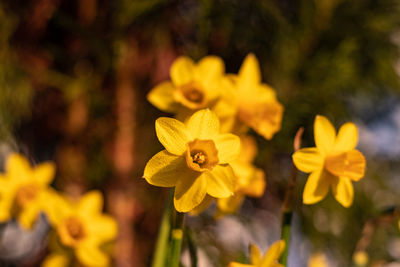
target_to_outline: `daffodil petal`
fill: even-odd
[[[78,210],[80,214],[90,216],[95,214],[102,213],[101,212],[103,208],[103,196],[100,191],[96,190],[94,190],[87,193],[81,197],[78,203],[77,210]]]
[[[257,198],[261,197],[264,193],[266,185],[266,181],[264,171],[260,169],[256,168],[255,167],[254,172],[248,185],[238,190],[247,196],[252,197],[257,197]]]
[[[55,172],[55,164],[50,162],[46,162],[38,165],[34,168],[33,173],[34,179],[40,184],[44,186],[46,186],[50,184],[54,178]]]
[[[188,169],[185,158],[182,156],[177,156],[172,154],[165,150],[163,150],[151,158],[147,163],[145,167],[143,176],[147,182],[153,185],[163,187],[172,187],[176,185],[178,177],[179,179],[182,174],[185,174],[184,170]]]
[[[212,196],[218,198],[225,198],[233,195],[235,188],[236,182],[236,178],[231,167],[228,165],[218,165],[213,168],[213,170],[209,172],[205,172],[202,174],[207,180],[207,193]]]
[[[172,65],[170,69],[170,73],[171,79],[175,86],[180,86],[188,83],[192,81],[194,73],[195,65],[193,61],[190,58],[182,56],[175,60]]]
[[[246,135],[244,136],[240,136],[241,149],[240,154],[240,158],[238,159],[240,162],[249,163],[253,162],[253,161],[256,156],[258,152],[257,144],[255,138],[251,136]]]
[[[326,117],[319,115],[317,115],[315,119],[314,126],[314,135],[316,146],[321,152],[326,154],[333,150],[336,136],[336,132],[335,129],[331,123]]]
[[[256,245],[252,244],[251,244],[249,249],[250,251],[250,255],[251,263],[255,265],[257,265],[261,263],[261,259],[262,259],[260,250],[259,249]]]
[[[196,207],[192,210],[191,209],[190,215],[197,215],[201,213],[207,209],[213,202],[216,199],[208,195],[206,195],[201,203]]]
[[[4,193],[0,195],[0,223],[2,223],[9,220],[11,217],[11,212],[13,204],[14,199],[10,194]]]
[[[319,151],[317,148],[313,147],[314,148],[303,148],[297,151],[292,155],[293,161],[297,169],[298,169],[303,172],[309,173],[314,171],[321,170],[323,167],[324,161],[324,157]]]
[[[165,112],[171,113],[175,113],[178,111],[179,105],[174,98],[173,95],[175,89],[174,85],[170,82],[169,81],[167,82],[163,82],[158,85],[151,90],[147,96],[148,101],[153,105],[159,109]]]
[[[175,119],[171,118],[161,117],[156,120],[155,129],[156,127],[156,133],[159,140],[168,152],[177,155],[182,155],[187,149],[186,145],[189,140],[188,133],[185,125],[181,122]]]
[[[219,162],[220,164],[224,164],[229,163],[235,160],[239,155],[241,146],[240,139],[238,136],[232,134],[226,133],[228,134],[221,134],[214,138],[215,144],[218,151],[218,156]]]
[[[358,141],[358,131],[356,125],[353,123],[350,122],[346,123],[340,128],[336,139],[334,148],[335,152],[342,152],[349,151],[355,149],[356,146]]]
[[[24,206],[24,207],[19,214],[17,219],[19,224],[25,229],[31,229],[33,225],[36,221],[39,215],[40,211],[40,206],[38,202],[39,201],[34,201]]]
[[[44,267],[67,267],[69,264],[69,258],[67,254],[55,253],[53,253],[51,254],[45,258],[41,266]]]
[[[29,180],[31,177],[31,167],[27,159],[23,156],[19,154],[15,153],[14,153],[9,156],[8,157],[6,161],[6,168],[7,176],[16,181],[20,181]]]
[[[353,201],[354,195],[354,191],[352,183],[350,179],[346,177],[336,177],[336,178],[332,184],[332,190],[335,198],[342,206],[346,207],[346,208],[351,206]]]
[[[174,196],[174,203],[175,209],[179,212],[188,212],[192,210],[201,203],[206,195],[207,183],[207,179],[202,175],[197,176],[185,175],[187,176],[180,177],[176,184]]]
[[[277,100],[271,101],[265,101],[261,98],[254,98],[252,99],[243,100],[239,105],[238,116],[240,120],[253,129],[259,134],[268,140],[272,138],[275,133],[279,131],[281,127],[281,123],[284,109],[282,105]]]
[[[75,251],[78,261],[86,266],[89,266],[104,267],[109,265],[110,259],[108,255],[102,251],[100,249],[96,243],[92,242],[83,242],[79,244],[79,245],[75,250]]]
[[[196,80],[201,81],[204,85],[206,90],[212,93],[217,93],[210,91],[215,91],[219,88],[216,83],[222,78],[225,69],[223,60],[216,56],[206,56],[198,62],[196,67],[195,76]]]
[[[88,228],[88,232],[94,237],[99,244],[109,241],[115,238],[118,232],[118,227],[116,222],[114,218],[110,216],[106,215],[99,215],[95,216],[90,217],[90,223]]]
[[[323,170],[318,170],[320,171],[315,171],[310,174],[306,183],[303,193],[303,203],[306,204],[313,204],[320,201],[327,195],[331,181],[331,177],[332,175],[327,172]]]
[[[247,91],[248,93],[255,89],[255,85],[259,84],[261,80],[261,76],[259,64],[257,59],[254,54],[250,53],[245,58],[239,71],[238,78],[238,86],[239,90]]]
[[[243,202],[245,196],[239,193],[235,193],[235,194],[227,198],[218,198],[217,203],[217,211],[215,217],[218,218],[227,214],[231,214],[237,212]]]
[[[63,222],[69,215],[73,213],[73,206],[71,202],[67,198],[52,190],[46,190],[43,194],[43,198],[45,202],[43,206],[43,200],[42,204],[45,211],[51,225],[56,226]]]
[[[261,263],[260,267],[268,267],[274,264],[279,258],[283,251],[285,247],[285,243],[283,240],[279,240],[272,244],[266,253],[261,261]]]
[[[189,119],[187,123],[187,128],[192,138],[205,139],[212,139],[219,134],[220,125],[219,120],[215,113],[206,108],[202,110],[198,111],[192,115]]]

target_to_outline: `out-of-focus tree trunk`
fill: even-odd
[[[138,252],[138,245],[135,241],[134,222],[135,207],[136,203],[133,192],[134,186],[134,181],[130,176],[135,166],[135,137],[136,97],[134,88],[135,82],[134,80],[133,69],[137,51],[135,43],[126,43],[120,46],[119,57],[117,62],[116,77],[115,109],[116,115],[116,124],[113,154],[114,176],[108,193],[109,199],[109,210],[119,223],[119,234],[116,241],[115,250],[115,266],[122,267],[126,267],[133,266],[138,267],[142,266],[142,261]]]

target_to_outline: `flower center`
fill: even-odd
[[[29,185],[25,185],[20,187],[17,192],[16,195],[15,199],[17,206],[21,208],[23,207],[30,202],[35,199],[38,193],[38,189],[36,185],[31,184]]]
[[[218,152],[215,145],[214,141],[210,140],[202,140],[196,139],[187,144],[186,161],[189,168],[196,171],[202,172],[208,170],[212,170],[213,167],[218,164]]]
[[[199,165],[204,164],[206,161],[206,155],[203,154],[203,152],[199,152],[197,153],[192,156],[193,160],[193,162]]]
[[[325,160],[325,169],[331,173],[336,176],[344,176],[356,180],[364,176],[365,166],[365,159],[363,155],[357,150],[354,150],[342,153],[328,156]]]
[[[193,81],[188,83],[177,88],[177,89],[174,93],[174,97],[176,101],[180,103],[184,106],[190,109],[199,109],[205,107],[206,103],[206,96],[204,90],[201,85],[201,84]]]
[[[81,220],[75,217],[69,217],[63,222],[57,230],[62,243],[67,246],[71,246],[71,247],[75,246],[78,242],[84,238],[86,234],[85,233]]]
[[[203,99],[204,99],[204,95],[201,91],[194,87],[188,90],[183,92],[184,95],[188,101],[199,104],[202,103]]]

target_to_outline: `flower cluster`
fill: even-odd
[[[278,101],[272,88],[261,82],[261,75],[258,62],[254,55],[250,54],[245,59],[237,75],[224,73],[224,62],[216,56],[208,56],[196,63],[186,57],[179,57],[172,65],[170,71],[170,80],[157,85],[148,95],[148,100],[161,110],[175,114],[176,118],[159,118],[156,122],[157,137],[166,149],[154,156],[146,165],[143,176],[150,184],[163,187],[175,187],[174,202],[176,210],[182,212],[200,212],[217,198],[217,215],[236,212],[245,196],[259,197],[263,194],[266,185],[264,172],[252,165],[257,150],[254,140],[245,133],[251,128],[267,139],[271,139],[281,126],[283,107]]]
[[[49,267],[56,266],[70,266],[72,261],[77,261],[83,266],[108,266],[110,261],[109,257],[99,246],[116,238],[117,230],[117,224],[113,218],[102,213],[103,203],[103,198],[100,192],[96,191],[89,192],[76,203],[56,191],[49,186],[54,178],[55,172],[55,165],[50,162],[42,163],[33,168],[26,158],[19,154],[13,153],[6,159],[5,173],[0,175],[0,222],[5,222],[15,218],[22,227],[28,230],[32,228],[41,213],[45,213],[53,229],[50,245],[52,252],[44,261],[43,266]]]

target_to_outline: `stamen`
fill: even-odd
[[[19,207],[23,207],[24,206],[28,203],[35,199],[38,192],[38,190],[36,186],[34,185],[26,185],[21,187],[20,187],[16,195],[16,202]]]
[[[202,92],[195,88],[192,88],[183,93],[187,100],[189,100],[191,102],[199,104],[200,103],[202,103],[204,97]]]
[[[66,227],[69,234],[73,239],[78,240],[82,238],[83,238],[84,234],[83,228],[81,222],[77,219],[72,217],[72,218],[67,219],[66,223]]]
[[[193,162],[198,164],[200,165],[205,163],[206,161],[206,155],[203,154],[203,152],[200,152],[196,153],[193,157],[192,155],[193,161]]]

